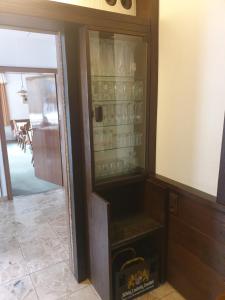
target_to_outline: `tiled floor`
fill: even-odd
[[[0,202],[0,300],[100,300],[95,291],[88,281],[78,284],[74,278],[68,266],[68,245],[64,195],[62,190],[58,190],[47,193],[15,198],[14,202]],[[139,300],[185,300],[170,286],[167,283],[160,288],[145,296],[139,298]]]

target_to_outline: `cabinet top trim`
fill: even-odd
[[[148,19],[136,16],[131,16],[105,11],[89,8],[68,4],[49,1],[43,0],[23,0],[23,6],[20,0],[13,0],[9,1],[5,0],[0,0],[0,8],[1,14],[12,14],[27,16],[33,17],[44,18],[61,22],[70,22],[80,24],[111,27],[140,32],[148,32],[149,23]],[[0,16],[0,25],[1,23],[1,15]]]

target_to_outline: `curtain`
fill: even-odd
[[[5,85],[4,83],[0,83],[0,99],[2,107],[3,115],[4,126],[9,126],[10,124],[9,105],[8,107],[8,103],[7,96]]]

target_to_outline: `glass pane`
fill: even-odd
[[[94,148],[95,170],[95,177],[97,181],[118,176],[144,173],[145,168],[146,136],[146,85],[147,63],[147,45],[143,38],[133,36],[109,33],[89,31],[90,45],[91,86],[93,117],[93,132]]]

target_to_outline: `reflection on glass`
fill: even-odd
[[[139,174],[143,172],[145,168],[146,124],[146,88],[147,48],[146,41],[141,37],[91,31],[89,32],[90,42],[91,84],[93,119],[94,157],[95,161],[95,176],[97,181],[122,175]],[[99,116],[99,107],[101,111],[101,119]]]

